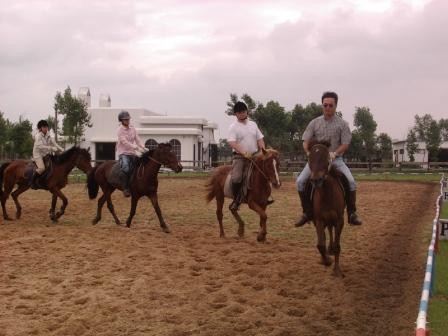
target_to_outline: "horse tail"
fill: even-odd
[[[207,203],[211,202],[216,196],[215,187],[215,176],[212,176],[207,182],[205,186],[207,191],[206,199]]]
[[[10,162],[5,162],[7,163],[3,163],[0,167],[0,194],[4,193],[3,192],[3,180],[4,170],[9,166]]]
[[[94,199],[97,197],[99,189],[99,185],[95,178],[95,175],[97,168],[100,166],[98,165],[94,167],[93,168],[89,173],[87,178],[87,182],[88,194],[90,199]]]

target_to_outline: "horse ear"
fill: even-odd
[[[267,154],[267,150],[264,148],[262,148],[262,152],[264,156],[265,155]]]
[[[90,147],[88,147],[87,150],[88,153],[90,153]]]

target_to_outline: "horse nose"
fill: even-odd
[[[177,172],[181,172],[183,168],[183,166],[179,163],[177,167]]]
[[[311,180],[312,186],[316,188],[320,188],[322,186],[323,182],[323,177],[318,177],[320,178],[312,179]]]

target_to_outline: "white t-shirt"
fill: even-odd
[[[258,127],[256,123],[250,120],[246,119],[244,123],[237,120],[229,126],[229,130],[228,141],[234,141],[238,143],[241,147],[244,152],[254,153],[258,151],[257,141],[264,137]]]

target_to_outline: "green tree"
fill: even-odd
[[[219,139],[218,150],[218,154],[219,160],[224,160],[228,158],[232,157],[232,149],[228,143],[227,139]]]
[[[378,158],[382,161],[388,161],[392,160],[392,140],[388,134],[384,133],[380,133],[377,138],[378,156]]]
[[[30,158],[32,154],[33,146],[32,128],[32,124],[29,120],[23,119],[21,115],[18,122],[9,124],[8,139],[6,146],[7,151],[21,158]]]
[[[429,114],[425,114],[425,115],[421,117],[417,115],[415,117],[415,126],[414,128],[417,134],[417,137],[425,142],[425,145],[428,152],[428,162],[437,160],[440,144],[442,140],[441,129],[438,122]]]
[[[376,143],[375,132],[377,127],[377,123],[374,120],[373,116],[368,107],[356,107],[356,110],[354,118],[354,124],[357,132],[362,140],[366,158],[366,159],[370,161],[376,150]]]
[[[83,101],[72,96],[70,87],[67,87],[63,94],[56,92],[54,108],[57,115],[64,115],[62,126],[63,135],[67,137],[68,142],[77,144],[82,140],[86,127],[91,127],[90,120],[90,116],[87,111],[87,106]],[[58,124],[55,127],[55,133],[57,132]]]
[[[288,118],[284,108],[278,102],[270,101],[264,106],[260,103],[253,113],[253,118],[261,130],[264,135],[266,144],[282,151],[287,151],[289,146],[287,130],[288,122]]]
[[[406,145],[406,150],[407,150],[410,162],[414,162],[415,160],[415,156],[413,155],[417,152],[418,148],[418,142],[417,135],[415,129],[412,129],[408,132],[407,136]]]
[[[448,119],[440,119],[438,123],[439,123],[440,132],[441,132],[442,141],[448,141]]]
[[[350,144],[348,149],[345,155],[348,161],[365,161],[365,152],[363,146],[363,141],[360,135],[357,130],[352,131],[352,136]]]

